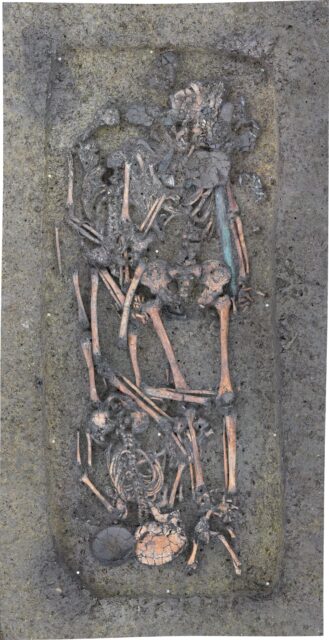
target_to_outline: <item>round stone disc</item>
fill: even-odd
[[[94,556],[102,565],[118,565],[128,560],[134,553],[135,539],[126,527],[116,526],[110,526],[100,531],[94,538],[91,543],[91,549]]]

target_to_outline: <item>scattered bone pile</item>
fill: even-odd
[[[235,396],[230,375],[228,343],[230,314],[249,302],[246,284],[249,272],[249,262],[239,209],[232,191],[230,175],[232,153],[253,150],[259,131],[257,123],[247,117],[244,99],[234,103],[227,101],[224,84],[195,82],[171,96],[168,109],[139,104],[119,109],[109,102],[78,140],[69,159],[68,222],[79,235],[84,256],[90,268],[90,296],[87,313],[81,294],[78,269],[74,272],[73,280],[82,335],[81,345],[89,376],[90,392],[90,412],[86,427],[86,461],[80,447],[80,431],[77,436],[77,462],[83,470],[81,480],[101,502],[107,511],[106,526],[92,541],[93,555],[102,563],[112,566],[135,558],[144,565],[164,565],[184,552],[188,570],[194,570],[198,563],[198,550],[214,539],[220,540],[231,559],[236,574],[241,574],[241,563],[235,549],[234,517],[236,512],[236,417],[234,409]],[[164,321],[167,313],[183,314],[191,301],[205,311],[213,307],[218,314],[220,349],[220,380],[216,389],[191,389],[187,374],[179,366]],[[105,287],[120,316],[118,345],[129,352],[133,377],[129,378],[114,370],[101,352],[97,314],[99,286]],[[169,380],[156,389],[143,376],[138,350],[139,328],[146,324],[161,343],[170,371]],[[213,501],[214,492],[206,484],[201,452],[213,438],[219,439],[219,427],[223,422],[223,455],[222,468],[224,483],[220,500]],[[115,127],[126,123],[139,127],[142,136],[129,139],[120,148],[101,158],[94,134],[100,127]],[[111,491],[96,487],[91,478],[93,471],[93,447],[102,447],[111,485]],[[188,537],[179,506],[184,502],[182,477],[196,506],[197,515],[192,536]],[[179,250],[171,263],[153,249],[171,244],[170,227],[178,220],[182,223]],[[217,258],[205,261],[200,258],[204,246],[211,242],[218,248]],[[79,197],[81,214],[78,218],[75,197],[76,169],[83,175]],[[206,416],[208,407],[216,408],[218,422],[210,426]],[[153,429],[162,434],[161,448],[151,445]],[[101,396],[96,384],[98,377],[106,383],[107,390]]]

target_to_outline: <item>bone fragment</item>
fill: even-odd
[[[228,486],[228,464],[227,443],[227,437],[225,423],[225,418],[224,418],[223,439],[223,460],[224,478],[224,482],[225,490],[227,490]]]
[[[73,208],[73,188],[74,172],[73,157],[71,153],[69,153],[68,156],[68,187],[67,200],[66,205],[70,212]]]
[[[230,213],[235,214],[239,212],[239,207],[235,199],[230,182],[228,182],[226,186],[229,210]]]
[[[142,172],[144,171],[144,161],[140,153],[137,153],[136,156],[137,161]]]
[[[76,461],[79,466],[81,466],[81,460],[80,441],[80,432],[81,431],[77,430],[77,434],[76,449]]]
[[[198,549],[198,544],[194,539],[192,542],[192,550],[190,555],[187,561],[187,565],[192,567],[196,565],[196,557]]]
[[[61,252],[60,247],[59,230],[57,226],[55,226],[55,239],[56,251],[59,274],[62,275],[62,271]]]
[[[91,435],[88,431],[86,434],[87,444],[87,463],[89,467],[92,467],[92,442]]]

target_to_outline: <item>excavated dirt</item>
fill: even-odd
[[[2,614],[3,638],[97,637],[166,634],[321,635],[322,504],[326,274],[325,129],[324,36],[327,16],[324,3],[296,3],[287,4],[159,6],[143,7],[6,4],[5,9],[5,176],[3,332],[3,457],[5,512],[3,527]],[[267,295],[254,295],[254,304],[232,319],[230,338],[232,376],[238,392],[238,468],[239,502],[238,535],[243,571],[238,579],[219,544],[206,547],[196,574],[186,575],[183,555],[165,567],[148,568],[135,561],[113,568],[99,566],[90,552],[90,538],[108,524],[105,511],[80,483],[75,461],[75,433],[84,423],[88,402],[87,377],[79,345],[71,270],[82,260],[76,236],[63,222],[67,184],[67,153],[80,133],[90,126],[98,109],[112,98],[120,105],[145,103],[146,109],[129,107],[124,126],[103,121],[97,140],[105,153],[113,152],[143,124],[148,126],[155,108],[165,106],[169,94],[195,80],[224,80],[233,98],[243,94],[249,111],[262,128],[255,151],[233,157],[234,190],[242,212],[247,243],[251,259],[251,286]],[[164,319],[178,357],[192,387],[216,386],[219,372],[218,334],[215,315],[191,311],[187,320]],[[101,340],[116,369],[131,376],[129,361],[117,347],[118,320],[103,288],[100,299]],[[152,385],[163,384],[164,370],[158,365],[162,350],[146,332],[142,338],[143,374]],[[207,478],[213,488],[222,482],[220,430],[215,412],[211,421],[218,440],[206,449]],[[59,227],[63,266],[63,277],[59,277],[54,244],[54,225]],[[107,483],[103,452],[96,452],[97,485]],[[174,224],[167,257],[171,259],[180,243]],[[210,244],[204,257],[213,256]]]

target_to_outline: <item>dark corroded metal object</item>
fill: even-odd
[[[231,274],[230,287],[231,296],[236,297],[238,289],[236,268],[234,259],[233,248],[228,215],[228,212],[225,189],[221,186],[215,188],[216,218],[218,233],[221,239],[224,257],[224,261]]]
[[[240,561],[235,550],[236,432],[235,395],[229,369],[229,324],[231,311],[239,307],[240,297],[251,269],[239,210],[230,181],[232,153],[253,150],[260,127],[247,116],[245,101],[229,102],[224,84],[220,82],[195,82],[171,95],[167,109],[145,104],[117,105],[109,101],[79,138],[70,156],[67,207],[69,224],[79,235],[85,259],[90,266],[90,306],[85,305],[81,295],[78,269],[74,272],[73,281],[78,307],[78,318],[82,332],[81,345],[89,376],[90,410],[86,419],[87,475],[78,432],[76,455],[82,482],[104,506],[111,526],[98,533],[92,543],[92,553],[101,563],[113,566],[134,557],[143,565],[156,566],[171,562],[190,546],[186,560],[188,570],[196,569],[198,548],[213,539],[221,541],[230,556],[237,576],[241,573]],[[199,306],[205,314],[212,307],[218,314],[220,349],[220,379],[216,389],[190,389],[188,371],[183,370],[166,326],[168,314],[179,314],[182,319]],[[134,380],[115,371],[102,353],[102,336],[98,326],[98,290],[104,285],[120,318],[118,345],[129,353]],[[157,388],[151,380],[144,380],[139,354],[139,332],[143,325],[161,342],[169,378]],[[208,486],[203,451],[215,436],[223,440],[223,485],[221,501],[215,489]],[[127,122],[139,129],[140,137],[127,139],[119,149],[101,154],[96,141],[98,128],[122,125]],[[103,492],[93,482],[93,445],[104,449],[110,486]],[[193,534],[188,541],[185,524],[176,506],[181,501],[194,502],[197,513]],[[175,219],[182,233],[176,256],[169,250],[170,260],[158,257],[160,247],[171,247],[170,226]],[[169,73],[167,87],[174,83],[178,60],[173,52],[162,53],[157,65]],[[78,164],[82,171],[81,212],[77,218],[74,196],[74,169]],[[215,235],[217,257],[204,261],[205,247]],[[212,430],[210,422],[215,409],[219,417]],[[221,421],[224,429],[220,436],[216,432]],[[128,527],[116,525],[124,520]]]
[[[94,538],[91,543],[91,550],[94,556],[101,564],[109,566],[117,566],[131,558],[134,554],[135,541],[134,537],[127,528],[120,526],[110,526],[100,531]]]

